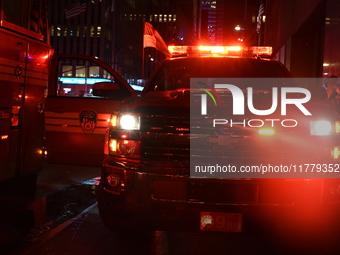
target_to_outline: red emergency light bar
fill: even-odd
[[[272,47],[268,46],[253,46],[249,47],[235,46],[175,46],[168,46],[169,51],[173,57],[180,56],[244,56],[253,57],[253,56],[270,57],[272,54]]]

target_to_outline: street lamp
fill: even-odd
[[[239,25],[237,25],[237,27],[236,25],[234,29],[237,31],[240,31],[245,29],[243,28]]]
[[[242,31],[244,31],[244,27],[243,29],[240,25],[236,25],[235,28],[234,28],[237,34],[238,39],[236,40],[239,42],[243,42],[244,40],[243,36],[244,37],[243,33],[239,32]]]

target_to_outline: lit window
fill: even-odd
[[[62,68],[62,76],[72,76],[72,66],[70,65],[63,65]]]
[[[89,69],[89,73],[90,77],[99,77],[99,66],[91,66]]]
[[[76,71],[76,77],[85,77],[86,75],[85,70],[85,66],[77,66]]]

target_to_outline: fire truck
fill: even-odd
[[[0,176],[1,188],[12,188],[19,193],[24,195],[33,194],[36,181],[37,172],[42,166],[42,156],[44,129],[44,111],[47,88],[49,63],[52,51],[48,41],[48,33],[45,7],[38,1],[34,4],[29,1],[0,1],[0,98]]]
[[[327,104],[324,90],[317,79],[293,79],[287,69],[278,61],[267,58],[272,49],[264,47],[216,46],[177,46],[169,49],[179,57],[167,58],[151,76],[140,97],[124,100],[112,115],[106,143],[106,156],[103,164],[98,201],[99,210],[104,223],[115,232],[140,229],[227,232],[245,233],[258,230],[286,231],[289,235],[304,236],[297,233],[311,234],[318,227],[333,228],[340,199],[339,193],[340,181],[339,149],[340,141],[339,116]]]
[[[47,19],[47,9],[44,1],[0,1],[0,94],[1,98],[0,103],[0,186],[7,190],[12,189],[22,194],[32,195],[35,189],[37,174],[42,167],[44,157],[50,163],[88,165],[101,165],[104,153],[104,138],[112,110],[123,98],[136,96],[137,85],[134,89],[109,66],[102,61],[90,56],[71,54],[54,54],[49,43],[49,35]],[[23,189],[24,184],[30,191]]]

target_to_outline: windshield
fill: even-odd
[[[181,88],[190,88],[190,78],[204,78],[208,77],[221,78],[226,78],[230,77],[237,78],[274,78],[289,77],[289,73],[279,62],[273,61],[242,58],[185,58],[181,59],[170,60],[164,63],[155,76],[150,82],[144,93],[150,91],[160,91],[175,90]]]

